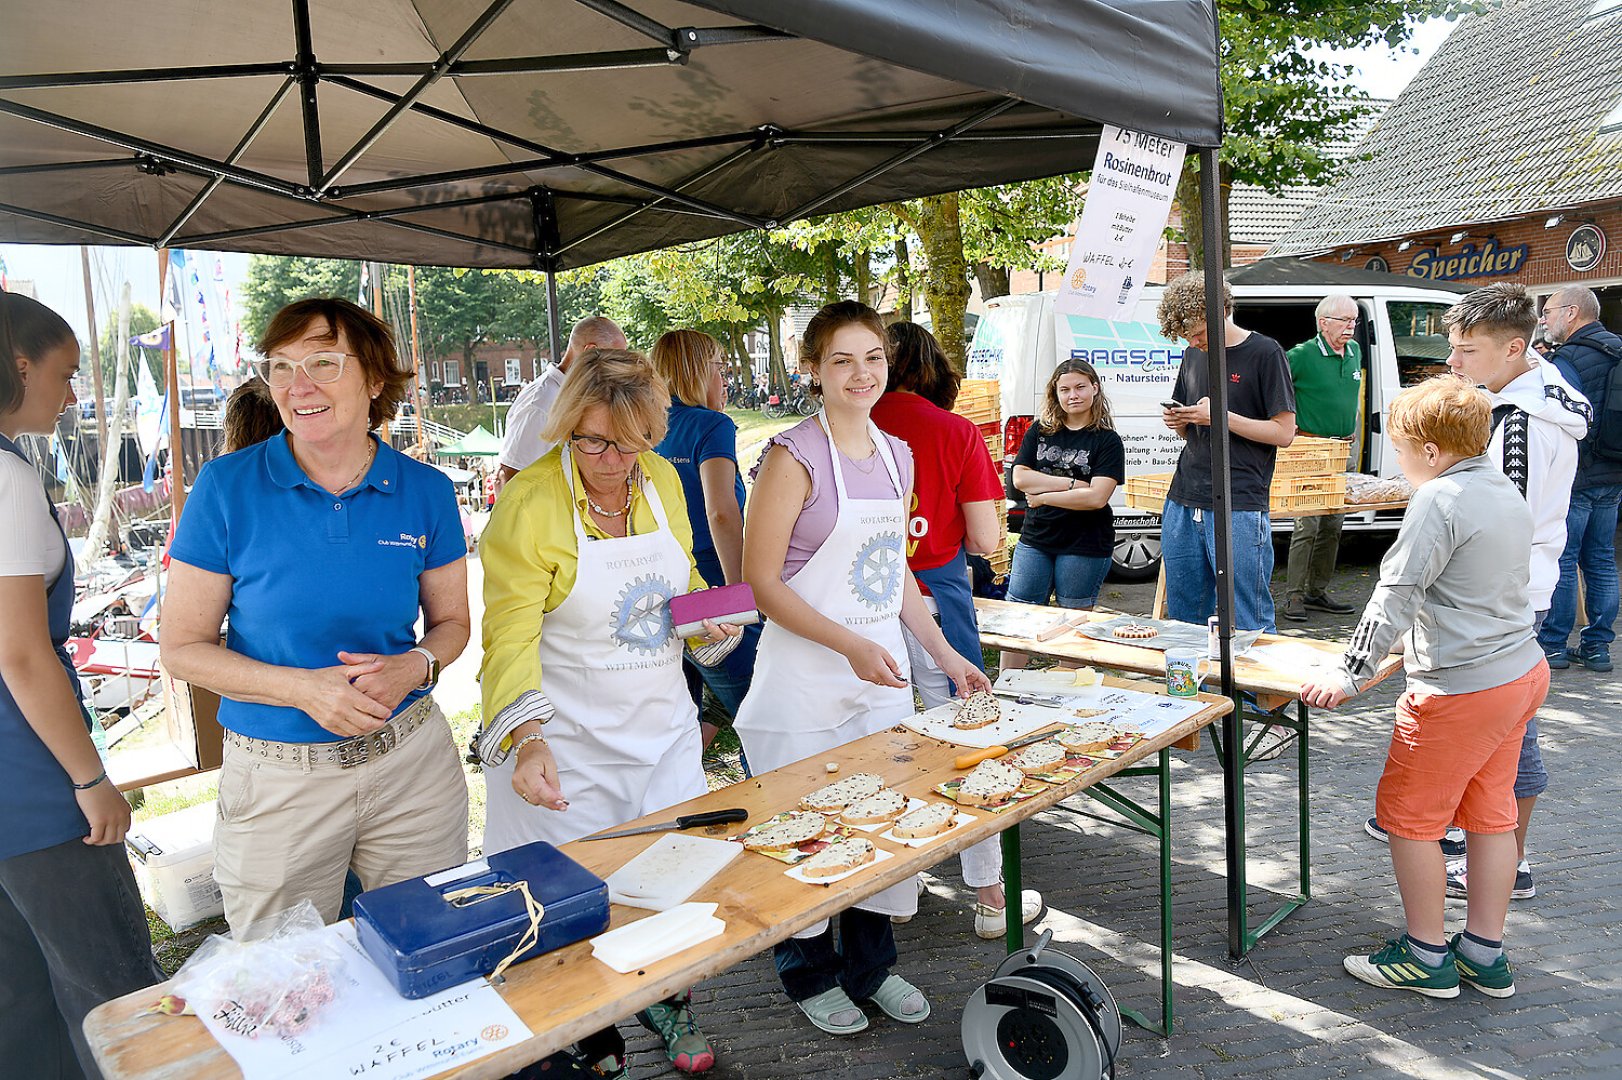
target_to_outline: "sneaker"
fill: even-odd
[[[1416,957],[1404,937],[1388,941],[1384,948],[1370,956],[1354,955],[1345,957],[1344,966],[1348,973],[1373,986],[1409,990],[1429,997],[1452,998],[1459,994],[1460,973],[1450,954],[1438,968],[1427,965]]]
[[[984,904],[975,903],[975,934],[983,939],[992,940],[1005,936],[1006,928],[1006,907],[994,908]],[[1041,894],[1034,890],[1023,890],[1021,900],[1021,924],[1029,924],[1039,916],[1042,909],[1042,901]]]
[[[1598,673],[1609,673],[1614,669],[1608,650],[1596,649],[1594,650],[1583,650],[1570,656],[1580,664],[1591,671]]]
[[[690,998],[685,994],[666,1001],[657,1003],[637,1013],[636,1018],[641,1025],[659,1036],[663,1041],[667,1057],[679,1071],[699,1074],[708,1070],[714,1065],[714,1052],[707,1039],[696,1026],[692,1015]]]
[[[1491,997],[1502,998],[1513,996],[1515,990],[1512,970],[1505,956],[1501,953],[1497,960],[1489,967],[1483,968],[1470,961],[1458,951],[1463,934],[1457,934],[1449,941],[1459,978]]]
[[[1546,652],[1545,657],[1549,666],[1553,670],[1566,670],[1571,666],[1570,657],[1568,650],[1562,649],[1556,652]]]
[[[1289,597],[1279,611],[1279,616],[1286,620],[1300,623],[1308,620],[1303,600],[1299,597]]]
[[[1446,894],[1449,899],[1468,899],[1466,864],[1462,859],[1449,862],[1447,866]],[[1510,895],[1511,899],[1527,899],[1536,896],[1536,891],[1531,872],[1528,865],[1524,862],[1517,867],[1515,879]]]
[[[1358,610],[1355,605],[1336,600],[1326,594],[1306,595],[1302,600],[1306,607],[1338,615],[1348,614]]]
[[[1463,830],[1456,826],[1449,826],[1444,836],[1439,842],[1445,857],[1452,859],[1460,859],[1466,854],[1466,838]],[[1375,817],[1368,817],[1365,822],[1364,829],[1367,834],[1384,843],[1389,843],[1389,834],[1378,822]]]

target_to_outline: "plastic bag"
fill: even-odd
[[[231,1032],[253,1039],[266,1032],[281,1038],[303,1033],[337,997],[345,962],[342,950],[309,900],[248,928],[241,942],[222,935],[211,935],[178,972],[174,981],[175,990],[197,1014],[211,1016]]]

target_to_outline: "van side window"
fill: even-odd
[[[1448,305],[1430,302],[1392,302],[1386,305],[1392,331],[1400,387],[1408,387],[1432,376],[1447,373],[1446,359],[1449,352],[1447,333],[1442,321]]]

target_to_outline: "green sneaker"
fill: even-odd
[[[1373,986],[1410,990],[1426,996],[1451,999],[1459,994],[1460,972],[1450,955],[1441,967],[1432,967],[1419,960],[1409,947],[1405,937],[1388,941],[1385,948],[1369,956],[1355,955],[1344,958],[1344,968],[1355,977]]]
[[[1449,943],[1454,959],[1459,978],[1491,997],[1502,998],[1512,997],[1515,991],[1512,968],[1502,953],[1492,965],[1484,968],[1470,961],[1458,951],[1463,934],[1455,934]]]
[[[710,1043],[694,1022],[689,995],[683,994],[655,1004],[637,1013],[636,1018],[644,1027],[661,1037],[668,1058],[678,1070],[688,1073],[701,1073],[709,1070],[714,1065],[714,1054]]]

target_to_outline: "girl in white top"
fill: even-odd
[[[761,464],[744,531],[743,572],[768,623],[762,633],[751,691],[739,708],[735,725],[753,769],[769,770],[882,730],[913,711],[903,623],[964,695],[990,686],[979,668],[952,650],[930,616],[905,561],[905,537],[912,468],[905,444],[881,433],[869,416],[885,387],[888,363],[885,330],[875,311],[857,302],[839,302],[819,310],[802,335],[800,360],[824,406],[818,415],[774,440]],[[921,1023],[931,1011],[923,994],[890,969],[896,958],[890,915],[912,915],[918,901],[913,879],[869,897],[840,915],[840,947],[826,921],[776,946],[776,963],[786,992],[816,1026],[834,1035],[861,1031],[869,1021],[854,1001],[868,999],[898,1022]]]

